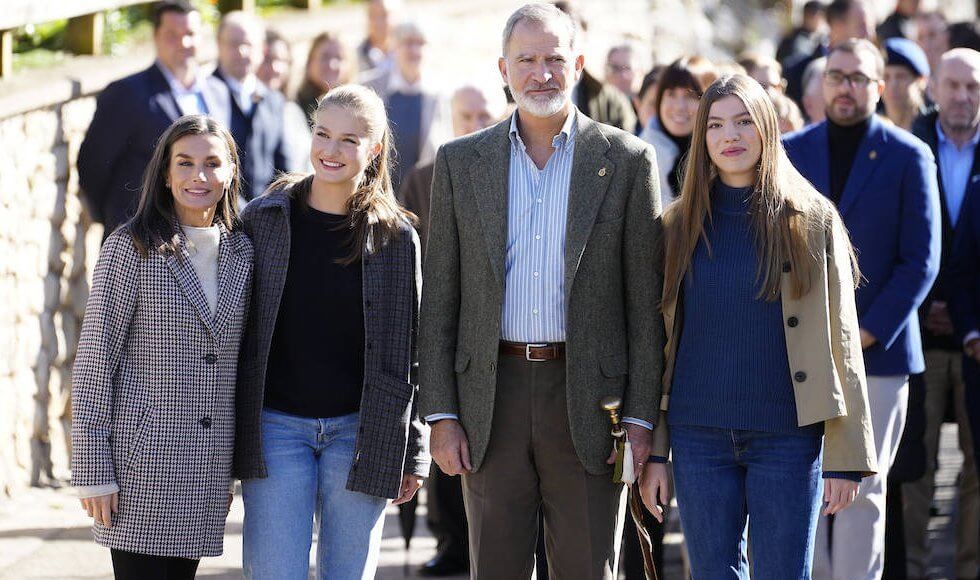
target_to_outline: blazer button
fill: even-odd
[[[489,373],[494,373],[496,369],[496,366],[494,362],[490,362],[488,368]]]
[[[794,328],[798,326],[799,322],[798,318],[794,316],[795,317],[790,317],[787,321],[788,326],[792,328]]]
[[[803,371],[799,371],[794,374],[794,379],[798,382],[805,382],[807,378],[807,374]]]
[[[206,416],[199,420],[200,425],[205,429],[207,429],[211,427],[212,423],[211,419]]]
[[[372,304],[373,303],[369,300],[368,299],[365,303],[365,307],[367,308],[371,308]]]
[[[217,360],[217,356],[216,355],[212,353],[208,353],[208,354],[204,356],[204,359],[207,364],[215,364]]]
[[[792,269],[791,264],[789,261],[783,263],[782,267],[782,271],[785,273],[791,272]]]
[[[373,346],[373,343],[371,342],[367,342],[366,345],[366,350],[372,350]]]

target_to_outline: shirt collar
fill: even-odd
[[[154,63],[166,79],[172,93],[176,95],[186,94],[203,93],[203,76],[199,68],[195,74],[194,84],[190,87],[186,87],[174,77],[170,70],[158,60]]]
[[[971,140],[966,143],[963,148],[958,147],[951,141],[948,138],[945,134],[937,117],[935,122],[939,145],[948,145],[952,146],[958,150],[975,147],[980,143],[980,127],[976,130]]]
[[[573,106],[566,118],[559,133],[552,138],[552,147],[558,148],[564,144],[568,143],[574,136],[577,125],[576,120],[578,109]],[[511,117],[509,134],[513,142],[514,140],[524,149],[524,143],[520,135],[518,128],[518,111],[515,110]]]
[[[391,69],[389,84],[389,91],[392,93],[397,92],[406,95],[414,95],[423,93],[421,78],[414,83],[410,83],[402,76],[397,68],[393,66]]]
[[[223,77],[231,90],[238,95],[246,95],[250,97],[257,94],[261,94],[261,84],[255,75],[250,75],[241,81],[239,81],[226,73],[222,72]]]

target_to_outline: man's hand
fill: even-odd
[[[398,497],[394,499],[392,505],[400,505],[410,501],[421,487],[423,483],[423,478],[413,474],[405,474],[402,479]]]
[[[623,423],[628,436],[632,451],[634,466],[634,472],[638,475],[642,472],[644,464],[647,462],[652,444],[652,432],[648,429],[642,426],[629,423]],[[616,463],[616,451],[615,446],[607,460],[607,464],[612,465]]]
[[[100,524],[107,528],[111,528],[111,514],[118,512],[118,492],[106,495],[81,499],[80,501],[83,508],[85,508],[89,516],[93,518],[95,522]]]
[[[861,345],[862,349],[867,349],[877,343],[877,338],[869,332],[863,328],[860,329]]]
[[[442,419],[432,424],[430,438],[430,450],[432,457],[442,471],[448,475],[458,475],[469,473],[472,469],[469,450],[468,441],[464,430],[457,420],[451,419]]]
[[[934,335],[939,336],[946,336],[951,335],[955,332],[953,326],[946,302],[937,300],[931,303],[925,323],[926,328]]]

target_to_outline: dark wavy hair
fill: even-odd
[[[187,115],[176,120],[160,137],[144,174],[137,213],[121,227],[127,230],[133,238],[134,246],[141,256],[146,257],[151,247],[164,254],[181,255],[177,252],[178,238],[178,225],[173,196],[167,185],[167,174],[171,160],[173,144],[185,136],[201,135],[218,137],[226,145],[233,174],[229,185],[218,202],[213,222],[222,224],[229,232],[241,225],[238,216],[237,201],[241,186],[240,165],[239,158],[233,137],[225,127],[210,117],[202,115]]]

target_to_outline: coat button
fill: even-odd
[[[368,299],[365,303],[365,307],[367,308],[371,308],[372,304],[373,303],[369,300]]]
[[[199,420],[200,425],[205,429],[207,429],[211,427],[212,423],[211,419],[206,416]]]
[[[791,272],[792,269],[791,264],[789,261],[783,263],[782,267],[782,271],[785,273]]]
[[[366,345],[366,349],[370,351],[373,347],[373,343],[371,342],[367,342]]]
[[[802,382],[806,381],[807,377],[806,373],[802,371],[799,371],[794,374],[794,379],[798,382]]]
[[[212,353],[208,353],[208,354],[204,356],[204,359],[207,364],[215,364],[217,360],[217,356],[216,355]]]
[[[494,373],[496,369],[496,366],[494,362],[490,362],[488,366],[488,369],[489,373]]]
[[[798,318],[794,316],[795,317],[790,317],[787,321],[788,326],[792,328],[794,328],[798,326],[799,322]]]

